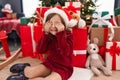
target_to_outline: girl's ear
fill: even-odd
[[[94,40],[93,40],[95,44],[98,44],[99,41],[98,38],[94,38]]]

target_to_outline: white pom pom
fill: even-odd
[[[82,28],[86,26],[86,22],[82,19],[81,18],[78,22],[78,28]]]
[[[77,23],[78,21],[74,19],[72,19],[68,22],[67,27],[75,27],[73,26],[77,25]]]

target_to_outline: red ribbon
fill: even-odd
[[[113,42],[113,46],[110,47],[110,49],[107,49],[107,53],[108,51],[112,57],[112,69],[115,70],[116,70],[116,55],[120,55],[120,47],[116,45],[118,44],[115,42]]]
[[[70,2],[69,6],[66,8],[65,9],[69,11],[72,11],[76,13],[77,9],[78,10],[80,11],[80,7],[76,7],[76,9],[73,5],[73,2]]]
[[[108,28],[104,28],[104,42],[102,46],[99,46],[99,53],[102,57],[104,60],[105,62],[105,56],[106,48],[106,44],[108,37]]]

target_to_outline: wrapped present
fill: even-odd
[[[90,41],[93,42],[94,42],[94,38],[98,38],[99,41],[98,44],[100,50],[99,51],[100,56],[101,55],[104,60],[105,60],[105,56],[106,44],[107,41],[111,41],[109,40],[109,36],[107,36],[111,33],[111,29],[109,28],[104,28],[98,27],[100,28],[91,28],[90,37]],[[120,28],[119,27],[115,27],[113,28],[114,30],[114,38],[113,36],[112,41],[120,41],[120,36],[118,35],[120,31]],[[96,33],[97,33],[97,34],[96,35]]]
[[[27,25],[29,21],[29,18],[23,17],[19,19],[21,20],[20,21],[21,25]]]
[[[50,8],[48,7],[40,7],[36,8],[38,20],[37,18],[37,24],[40,25],[42,24],[40,20],[41,17],[41,20],[44,16],[44,13]]]
[[[20,34],[21,40],[22,54],[23,57],[31,56],[32,58],[33,54],[33,50],[31,42],[32,43],[31,31],[29,26],[27,26],[23,25],[25,26],[20,26]]]
[[[86,54],[87,40],[87,28],[80,29],[76,28],[73,28],[73,57],[72,55],[73,61],[73,66],[80,67],[85,67],[86,59]]]
[[[79,14],[80,16],[80,9],[81,3],[79,2],[65,2],[65,9],[69,10],[67,11],[72,11]]]
[[[117,25],[120,26],[120,14],[115,17]]]
[[[37,26],[31,27],[33,26],[29,27],[31,26],[24,26],[26,25],[22,26],[21,25],[20,30],[21,43],[22,49],[22,54],[23,52],[22,56],[25,57],[29,56],[34,57],[39,57],[37,55],[38,53],[36,51],[36,44],[37,44],[39,39],[40,39],[42,32],[42,26]]]
[[[107,12],[103,11],[105,12],[97,12],[93,13],[93,17],[92,15],[93,18],[92,22],[92,26],[96,27],[99,26],[103,26],[101,25],[105,26],[108,25],[108,22],[110,25],[109,20],[110,18],[111,20],[111,15],[110,17],[109,12],[105,11]],[[112,25],[112,24],[111,23],[111,25]]]
[[[42,26],[38,25],[40,26],[35,26],[34,29],[34,39],[36,44],[37,44],[41,37],[43,33],[42,30]]]
[[[116,70],[120,70],[120,42],[107,42],[106,45],[106,58],[105,62],[106,60],[106,65],[109,69]]]
[[[115,19],[118,26],[120,26],[120,8],[116,8],[115,11]]]
[[[109,28],[105,28],[100,27],[96,28],[91,28],[90,33],[90,40],[92,43],[94,39],[96,36],[99,40],[98,46],[102,46],[107,42],[105,41],[109,41],[109,34],[111,33],[111,29]],[[118,35],[120,31],[120,28],[119,27],[115,27],[113,28],[114,32],[114,38],[111,40],[115,41],[119,41],[120,40],[120,36]],[[97,33],[97,34],[96,35],[96,33]]]
[[[35,9],[37,10],[35,11],[37,11],[40,13],[39,17],[40,15],[43,19],[44,16],[44,13],[49,9],[51,8],[47,7],[41,7],[43,8],[39,7]]]

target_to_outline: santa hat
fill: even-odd
[[[56,8],[52,8],[46,11],[44,15],[43,24],[45,23],[47,18],[49,14],[55,13],[60,15],[63,19],[65,23],[66,27],[75,27],[73,26],[77,25],[78,21],[73,19],[70,18],[72,18],[68,12],[66,11],[68,10],[63,9],[60,7],[54,7]],[[84,26],[83,24],[82,27]],[[81,23],[80,21],[79,23]],[[82,22],[83,22],[83,21],[82,20]]]
[[[54,7],[56,8],[52,8],[46,11],[44,15],[43,24],[45,23],[48,15],[54,13],[58,14],[62,17],[64,21],[66,26],[68,25],[69,21],[71,18],[72,17],[68,14],[70,13],[66,13],[68,12],[63,9],[59,7]]]
[[[3,7],[2,12],[5,12],[12,13],[13,11],[10,4],[8,2],[6,5],[5,3],[4,9]]]

